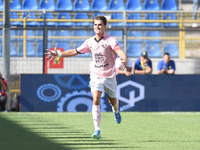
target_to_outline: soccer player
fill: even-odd
[[[121,116],[119,110],[119,102],[116,97],[117,85],[116,76],[117,72],[115,66],[115,61],[118,54],[122,62],[122,68],[126,68],[127,59],[126,56],[119,45],[115,37],[110,36],[105,34],[106,25],[108,20],[103,16],[99,15],[93,18],[95,36],[88,39],[79,47],[77,49],[73,49],[62,52],[58,52],[55,47],[54,51],[46,50],[50,53],[44,53],[48,55],[48,59],[59,57],[68,57],[75,56],[79,54],[88,53],[92,53],[92,59],[90,65],[90,82],[91,90],[93,98],[93,102],[92,113],[95,130],[94,134],[92,134],[92,138],[97,140],[101,139],[100,128],[101,117],[100,106],[100,101],[102,92],[106,92],[108,96],[109,103],[111,104],[115,119],[118,124],[121,122]]]
[[[174,74],[175,72],[175,63],[174,61],[170,59],[170,55],[169,53],[165,53],[163,57],[163,60],[159,61],[157,69],[157,74]]]

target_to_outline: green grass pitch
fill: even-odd
[[[137,150],[200,150],[200,112],[121,112],[122,120],[121,124],[117,124],[114,119],[112,112],[102,113],[101,126],[101,130],[102,140],[93,140],[90,135],[93,134],[94,130],[92,118],[92,114],[83,112],[84,113],[51,113],[26,113],[20,112],[18,113],[9,112],[5,113],[0,113],[0,149],[5,150],[80,150],[78,149],[95,150]]]

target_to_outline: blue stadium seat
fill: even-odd
[[[36,57],[43,57],[43,42],[38,42],[37,44],[36,53]],[[51,46],[49,42],[48,41],[47,49],[51,48]]]
[[[130,57],[139,57],[141,55],[142,51],[142,47],[140,43],[128,43],[127,48],[127,56]]]
[[[92,18],[92,20],[95,16],[100,15],[106,16],[104,15],[106,14],[102,13],[96,12],[98,13],[93,13]],[[93,21],[91,24],[92,28],[94,25]]]
[[[109,0],[109,6],[108,10],[119,10],[120,11],[125,9],[124,5],[124,1],[122,0]]]
[[[177,45],[174,43],[170,43],[168,44],[164,44],[163,49],[163,56],[164,54],[164,53],[168,52],[172,58],[178,58],[179,56],[179,51]]]
[[[39,9],[53,10],[55,10],[55,4],[54,0],[40,0]]]
[[[140,13],[129,13],[127,17],[128,20],[132,20],[130,19],[135,20],[141,20],[141,16]],[[136,23],[131,22],[127,22],[127,27],[142,27],[145,25],[141,22],[134,22]]]
[[[32,30],[26,30],[27,43],[28,42],[34,42],[34,37],[33,39],[34,35],[34,34]],[[24,31],[23,30],[19,30],[18,32],[18,36],[22,36],[23,37],[24,33]],[[23,38],[22,38],[18,38],[18,42],[23,42]],[[33,38],[28,38],[31,37]]]
[[[53,14],[50,12],[46,12],[46,19],[54,19]],[[53,22],[46,22],[47,24],[47,26],[52,26],[50,27],[55,26],[55,23]],[[41,13],[39,17],[39,19],[43,19],[44,17],[43,13]],[[40,22],[39,21],[38,26],[44,26],[44,22]]]
[[[151,58],[160,58],[161,56],[160,47],[159,49],[159,44],[157,43],[146,43],[145,50],[148,54],[148,57]]]
[[[88,0],[75,0],[74,5],[74,10],[77,11],[89,11],[90,9],[90,5]]]
[[[65,11],[69,10],[69,11],[73,10],[73,8],[71,0],[58,0],[56,4],[56,10],[67,10]]]
[[[158,14],[156,13],[146,13],[145,16],[145,20],[159,20]],[[160,27],[160,23],[158,22],[151,22],[149,23],[144,23],[144,26],[147,27]]]
[[[38,4],[37,0],[23,0],[22,7],[23,10],[38,10]]]
[[[175,14],[173,13],[165,13],[167,14],[163,14],[163,18],[161,19],[166,20],[177,20],[177,18]],[[175,23],[162,23],[162,27],[178,27],[178,23],[174,22]]]
[[[59,37],[70,37],[70,34],[68,30],[55,30],[54,36]],[[70,42],[70,39],[66,38],[55,38],[55,40],[53,41],[58,42]]]
[[[145,33],[145,37],[158,38],[162,37],[160,36],[160,32],[158,31],[146,31]],[[146,39],[145,42],[148,43],[161,43],[161,39]]]
[[[74,37],[82,37],[84,38],[74,39],[73,40],[74,45],[73,48],[77,48],[78,46],[82,45],[83,42],[87,39],[88,35],[86,30],[73,30],[72,35]]]
[[[123,48],[123,31],[121,30],[110,30],[108,34],[111,36],[115,36],[113,37],[117,38],[117,40],[121,48]]]
[[[36,19],[35,13],[33,12],[24,12],[22,16],[22,18],[26,18],[25,17],[28,19]],[[26,24],[26,26],[37,26],[37,22],[35,21],[27,21]],[[23,26],[23,22],[21,22],[22,27]]]
[[[26,45],[26,56],[29,57],[35,57],[35,54],[33,44],[31,42],[27,42]],[[18,52],[18,56],[21,57],[23,57],[23,42],[21,42],[19,46]]]
[[[123,14],[121,13],[111,13],[111,19],[121,19],[122,21],[123,17]],[[123,21],[121,22],[113,22],[109,24],[113,27],[123,27],[124,25]]]
[[[19,19],[18,14],[17,16],[17,12],[10,12],[10,19]],[[20,22],[18,21],[10,21],[10,25],[13,26],[20,26]]]
[[[20,0],[10,0],[10,10],[20,10],[21,8]]]
[[[65,42],[60,42],[56,43],[56,48],[64,48],[64,52],[65,51],[70,49],[70,47],[69,43]]]
[[[144,1],[143,10],[148,11],[156,11],[160,10],[160,9],[159,5],[158,0],[146,0]]]
[[[15,30],[10,30],[10,41],[13,42],[17,42],[18,38],[17,40]]]
[[[130,10],[134,11],[132,10],[137,11],[141,11],[142,9],[142,5],[140,0],[128,0],[126,4],[126,10],[129,10],[132,11]]]
[[[178,9],[176,2],[176,0],[162,0],[161,6],[161,10],[166,10],[177,11]]]
[[[94,11],[101,11],[99,10],[103,11],[109,9],[107,8],[107,4],[106,0],[93,0],[91,6],[91,10]]]
[[[37,30],[36,32],[36,36],[38,36],[38,38],[36,38],[36,42],[43,42],[43,30]],[[48,42],[52,42],[54,40],[51,38],[49,38],[50,37],[52,36],[51,31],[52,30],[48,30],[48,36]],[[42,38],[39,38],[40,37]]]
[[[71,19],[71,17],[70,13],[66,12],[62,12],[64,13],[58,13],[57,18],[58,19]],[[56,26],[59,27],[71,27],[72,26],[72,22],[56,22]]]
[[[17,55],[16,50],[14,46],[14,43],[12,42],[10,42],[10,56],[12,57],[16,57]],[[3,44],[1,44],[0,49],[0,57],[2,57]]]
[[[2,30],[0,30],[0,36],[2,36]],[[0,45],[2,41],[3,36],[1,39],[0,37]]]
[[[3,4],[2,0],[0,0],[0,10],[3,10]]]
[[[131,37],[134,38],[142,38],[142,32],[140,31],[127,31],[127,38]],[[137,43],[142,43],[143,41],[143,39],[127,39],[128,44],[129,43],[134,43],[132,42]]]
[[[17,55],[16,48],[15,50],[14,43],[12,42],[10,42],[10,56],[12,57],[16,57]]]
[[[74,21],[73,26],[78,27],[84,27],[82,26],[86,27],[89,27],[90,25],[90,23],[86,21],[84,22],[75,22]],[[74,17],[74,19],[89,19],[88,15],[86,14],[88,13],[76,13]]]

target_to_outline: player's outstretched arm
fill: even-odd
[[[78,55],[80,53],[77,53],[75,49],[68,50],[63,52],[60,52],[56,50],[56,46],[54,49],[55,50],[47,50],[49,49],[45,50],[50,53],[46,53],[44,54],[48,56],[46,57],[50,60],[57,57],[70,57]]]

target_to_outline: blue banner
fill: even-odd
[[[120,111],[200,111],[200,76],[198,75],[133,75],[129,77],[122,75],[117,75],[117,80],[118,84],[117,89],[117,97],[120,102]],[[42,112],[47,111],[51,111],[64,112],[62,111],[73,112],[82,111],[87,112],[91,112],[92,108],[92,96],[90,91],[89,80],[90,80],[89,75],[51,74],[21,74],[21,94],[20,98],[21,104],[21,111],[37,111]],[[107,98],[107,94],[103,93],[101,99],[101,112],[111,111],[111,107],[109,103]]]

